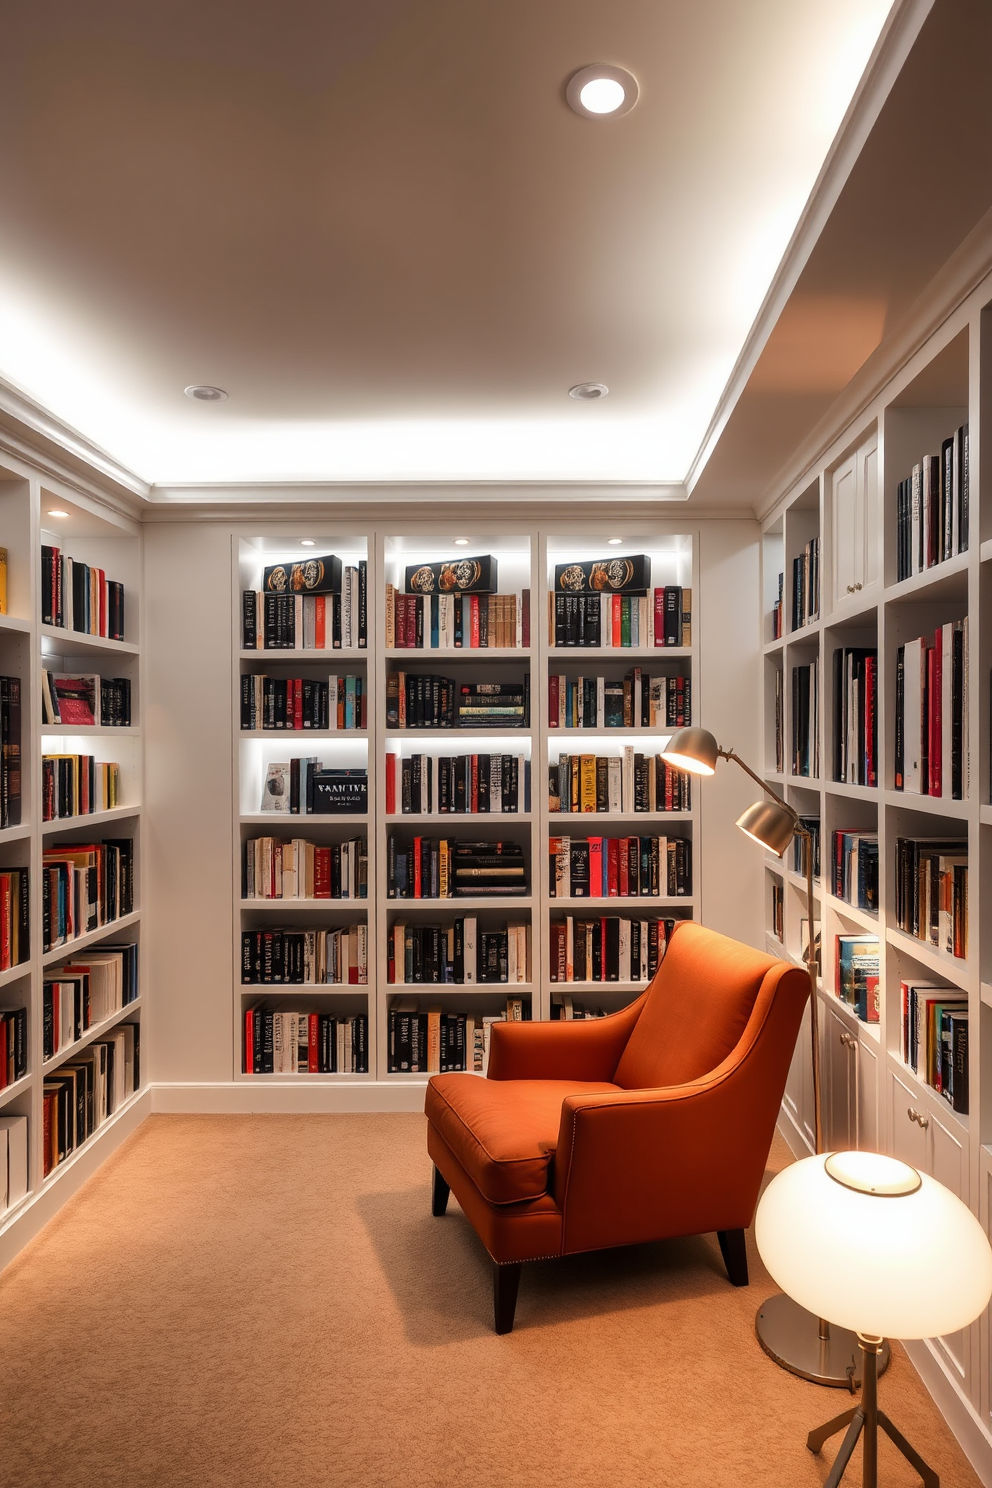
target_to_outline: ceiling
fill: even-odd
[[[133,0],[50,0],[7,8],[0,62],[0,375],[150,484],[273,481],[685,481],[885,23],[891,0],[506,0],[499,6],[464,0],[238,0],[135,5]],[[563,88],[572,71],[595,60],[629,67],[642,89],[636,109],[619,119],[586,120],[567,109]],[[608,399],[583,405],[566,397],[569,385],[589,379],[610,385]],[[218,384],[231,394],[225,404],[195,404],[182,395],[188,383]],[[829,340],[837,321],[828,299],[815,311]],[[862,360],[873,346],[856,308]],[[884,315],[874,304],[868,318],[880,335]]]

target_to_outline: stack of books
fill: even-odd
[[[969,1016],[966,993],[959,989],[933,983],[900,981],[901,1007],[902,1058],[910,1069],[943,1097],[958,1114],[969,1114]]]
[[[368,1073],[368,1015],[336,1015],[325,1012],[278,1009],[260,1005],[246,1010],[244,1033],[244,1073],[257,1075],[272,1074]]]
[[[967,956],[968,901],[968,839],[927,838],[923,839],[896,838],[896,921],[901,930],[953,956],[963,958]]]
[[[101,1023],[138,998],[138,948],[136,942],[117,946],[103,945],[87,954],[82,960],[65,962],[46,973],[43,985],[43,1058],[49,1060],[80,1039],[87,1030]]]
[[[684,837],[633,836],[618,838],[592,837],[585,838],[553,837],[549,839],[549,880],[551,897],[563,899],[619,897],[623,898],[687,896],[692,894],[691,840]]]
[[[833,857],[833,894],[854,906],[874,913],[878,913],[878,836],[876,832],[849,831],[835,831],[832,835]]]
[[[518,996],[507,999],[505,1011],[495,1015],[487,1015],[446,1012],[440,1004],[431,1004],[422,1010],[417,997],[394,998],[389,1014],[388,1073],[432,1073],[463,1070],[485,1073],[488,1067],[491,1028],[496,1022],[518,1021],[530,1018],[530,1003]]]
[[[106,578],[105,571],[74,560],[55,546],[41,545],[41,603],[43,624],[119,641],[124,641],[124,584]]]
[[[242,895],[247,899],[365,899],[368,893],[368,859],[366,838],[360,837],[327,846],[316,844],[305,839],[282,840],[266,836],[246,841],[243,854]]]
[[[46,952],[131,913],[134,906],[134,852],[132,839],[105,839],[99,844],[65,844],[45,849],[43,853],[42,895],[43,948]]]
[[[854,1010],[857,1017],[864,1022],[879,1023],[879,943],[877,935],[838,935],[836,939],[837,949],[837,995]]]
[[[47,754],[42,757],[42,820],[47,821],[78,816],[115,808],[120,802],[121,787],[119,763],[99,762],[89,755]]]
[[[562,754],[549,768],[549,811],[553,813],[657,813],[691,810],[691,787],[689,774],[675,770],[667,764],[663,755],[643,755],[627,745],[622,756],[609,756]]]
[[[516,842],[460,841],[417,836],[409,843],[402,843],[394,834],[387,841],[387,897],[392,898],[423,899],[434,898],[523,896],[529,892],[523,846]]]
[[[522,755],[484,753],[454,756],[431,756],[418,753],[405,758],[395,754],[385,756],[385,793],[387,814],[439,815],[448,814],[514,814],[530,811],[530,761]]]
[[[242,932],[241,980],[243,985],[293,984],[298,985],[366,985],[368,981],[368,928],[364,920],[354,924],[331,929],[293,929],[276,927]]]
[[[607,678],[602,675],[570,677],[553,673],[549,678],[549,727],[594,729],[642,727],[681,727],[691,723],[691,679],[678,675],[644,676],[638,667],[622,679]]]
[[[793,589],[792,594],[792,631],[797,630],[819,618],[820,602],[820,539],[814,536],[805,546],[804,551],[793,559],[792,568]]]
[[[570,916],[550,922],[550,981],[557,983],[584,983],[647,982],[652,979],[665,954],[668,942],[678,921],[671,918],[635,918],[611,915],[588,919]]]
[[[898,648],[896,658],[895,701],[895,787],[910,793],[961,799],[967,798],[970,780],[969,711],[969,639],[968,618],[944,624],[937,629],[932,639],[922,636]]]
[[[929,454],[913,468],[910,476],[898,483],[896,501],[897,545],[897,581],[901,581],[949,559],[969,547],[969,431],[966,423],[942,442],[940,454]]]
[[[243,650],[308,649],[318,650],[367,648],[367,561],[342,567],[340,559],[329,555],[290,565],[276,565],[265,568],[262,591],[246,590],[242,592]]]
[[[47,1177],[59,1164],[66,1160],[110,1117],[115,1114],[140,1087],[140,1030],[138,1024],[124,1023],[115,1028],[105,1039],[89,1044],[45,1077],[43,1088],[42,1131],[43,1175]]]
[[[836,648],[833,654],[833,778],[841,782],[873,787],[877,784],[877,650],[873,648]]]
[[[492,682],[458,683],[453,679],[435,675],[398,672],[387,676],[386,695],[386,727],[394,729],[496,728],[503,729],[528,727],[530,720],[530,678],[528,673],[519,682]]]
[[[243,674],[241,678],[240,727],[244,730],[351,730],[368,728],[368,697],[366,679],[360,675],[339,676],[332,674],[325,680],[307,677],[276,677],[263,674]]]
[[[0,680],[0,829],[19,825],[21,820],[22,765],[21,760],[21,685],[19,677],[3,676]]]
[[[459,916],[447,925],[411,924],[398,919],[391,925],[387,971],[389,983],[470,985],[485,984],[523,984],[529,982],[529,949],[530,927],[522,922],[493,922],[480,928],[477,916]]]

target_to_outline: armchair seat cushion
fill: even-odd
[[[426,1096],[426,1115],[487,1201],[497,1206],[538,1198],[548,1190],[553,1159],[558,1139],[563,1101],[569,1095],[608,1093],[619,1089],[612,1083],[530,1079],[522,1080],[487,1080],[466,1072],[432,1076]]]

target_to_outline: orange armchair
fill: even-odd
[[[434,1164],[432,1213],[443,1216],[451,1190],[494,1262],[494,1313],[497,1334],[512,1330],[521,1265],[529,1260],[716,1230],[730,1280],[739,1287],[748,1281],[744,1231],[750,1226],[809,986],[807,972],[688,921],[677,928],[662,964],[647,990],[624,1011],[599,1020],[494,1024],[487,1080],[469,1073],[434,1075],[427,1088],[428,1150]]]

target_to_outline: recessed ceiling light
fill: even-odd
[[[206,385],[189,385],[184,390],[185,395],[193,400],[204,401],[222,401],[228,399],[228,393],[224,390],[217,387]]]
[[[314,540],[301,540],[301,546],[314,546],[316,545]]]
[[[465,546],[469,544],[469,539],[463,537],[454,539],[454,544],[460,546]]]
[[[619,537],[615,537],[608,540],[608,545],[614,546],[617,545],[622,545],[623,539]]]
[[[58,518],[68,518],[70,514],[68,511],[57,509],[49,509],[46,513],[50,516]]]
[[[572,110],[585,117],[597,118],[622,115],[630,111],[637,101],[639,90],[637,81],[630,72],[618,67],[606,65],[592,65],[581,69],[570,78],[566,87],[566,98]]]
[[[595,400],[606,396],[609,391],[608,387],[601,383],[588,382],[575,385],[568,390],[569,397],[579,400]]]

